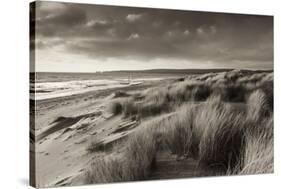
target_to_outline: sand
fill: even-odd
[[[69,96],[36,101],[35,122],[36,125],[35,130],[36,168],[35,166],[37,186],[44,187],[52,186],[75,185],[83,184],[83,176],[87,168],[95,158],[106,155],[105,153],[119,153],[114,151],[109,151],[90,153],[86,150],[90,143],[94,142],[101,144],[105,147],[110,147],[112,143],[128,136],[139,124],[138,122],[124,119],[119,116],[112,116],[107,109],[107,103],[114,98],[114,93],[118,88],[107,88],[109,89],[81,93]],[[121,88],[128,92],[132,91],[136,92],[158,84],[159,81],[148,81],[139,85],[134,85]]]

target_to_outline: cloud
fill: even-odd
[[[129,22],[133,22],[132,23],[137,21],[141,19],[142,15],[140,14],[129,14],[126,16],[126,20]]]
[[[51,12],[64,11],[66,9],[66,5],[62,3],[56,2],[49,3],[47,2],[41,2],[37,3],[38,6],[36,7],[40,10],[38,11],[42,13],[47,12]]]
[[[202,26],[201,26],[196,30],[198,35],[202,36],[215,35],[217,33],[217,29],[216,26],[212,25],[208,26],[204,25]]]
[[[205,32],[202,27],[198,27],[200,28],[197,28],[196,32],[197,30],[197,34],[202,35],[206,34],[205,33]]]
[[[38,2],[36,26],[37,49],[51,50],[58,46],[65,54],[79,54],[79,56],[84,56],[90,59],[110,59],[115,58],[137,60],[144,60],[167,59],[188,60],[196,62],[202,62],[206,61],[214,62],[216,66],[242,65],[242,62],[255,64],[260,67],[267,62],[273,62],[273,18],[269,16],[245,15],[214,13],[190,11],[183,11],[137,8],[107,6],[64,3],[42,2]]]
[[[64,46],[67,42],[63,39],[61,38],[53,37],[52,39],[44,38],[36,38],[35,42],[36,48],[41,49],[52,49],[54,47]]]
[[[211,34],[216,34],[217,32],[217,28],[216,27],[212,25],[211,27],[210,25],[210,30]]]
[[[108,22],[104,20],[91,20],[87,22],[86,25],[86,26],[91,27],[97,27],[104,26],[108,25]]]
[[[69,4],[53,2],[37,2],[36,4],[38,8],[36,16],[37,16],[36,25],[36,34],[40,36],[51,36],[66,35],[77,28],[81,26],[87,22],[87,18],[86,14],[82,8],[73,4]]]
[[[167,37],[173,37],[175,35],[173,31],[167,31],[166,34]]]
[[[185,30],[184,30],[183,34],[187,36],[190,35],[190,31],[187,29]]]
[[[140,38],[139,34],[135,33],[131,34],[128,38],[128,40],[140,39],[138,38]]]
[[[83,32],[82,30],[81,32],[84,33],[84,36],[90,36],[88,35],[97,36],[106,36],[108,34],[113,36],[115,31],[114,26],[113,28],[113,23],[110,22],[106,20],[92,20],[94,19],[90,20],[85,24],[86,27]]]

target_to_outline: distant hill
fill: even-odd
[[[59,74],[104,74],[106,75],[109,74],[119,73],[126,74],[132,73],[132,74],[136,73],[141,74],[139,73],[154,74],[198,74],[213,73],[226,72],[231,71],[236,69],[150,69],[148,70],[125,70],[113,71],[93,72],[37,72],[35,73],[46,74],[50,73]],[[252,73],[269,72],[273,72],[273,70],[252,70],[240,69],[241,72],[246,73]],[[34,72],[30,72],[31,77],[34,77]]]
[[[212,72],[213,73],[226,72],[234,70],[235,69],[153,69],[149,70],[129,70],[111,71],[107,71],[102,73],[119,73],[146,73],[163,74],[203,74]],[[240,70],[240,71],[245,73],[262,72],[271,72],[274,70]]]

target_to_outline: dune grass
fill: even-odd
[[[273,85],[272,74],[243,74],[234,70],[235,71],[218,74],[206,74],[202,76],[193,77],[193,79],[176,81],[168,84],[155,87],[146,90],[137,95],[133,95],[129,96],[127,93],[118,91],[116,95],[124,98],[117,98],[112,101],[112,105],[109,105],[112,112],[116,115],[122,113],[124,117],[128,117],[137,115],[142,118],[153,116],[173,111],[180,105],[187,102],[203,102],[211,96],[220,96],[223,102],[245,103],[252,92],[258,89],[262,90],[266,95],[267,101],[273,111]]]
[[[192,134],[193,121],[194,111],[190,111],[193,109],[189,108],[185,107],[187,108],[181,108],[179,112],[175,115],[169,119],[166,120],[163,125],[164,128],[167,129],[166,135],[164,141],[166,141],[166,145],[170,150],[173,154],[177,154],[180,156],[186,156],[190,154],[191,153],[192,145],[191,147],[192,143],[193,132]]]
[[[90,169],[86,172],[85,183],[103,183],[124,181],[143,180],[148,176],[152,166],[155,159],[156,152],[157,132],[154,132],[154,127],[150,127],[150,125],[143,125],[142,129],[130,136],[127,142],[127,145],[124,150],[124,154],[120,157],[108,157],[105,159],[97,159],[90,165]]]
[[[271,117],[266,120],[262,121],[259,125],[255,125],[259,127],[258,129],[253,127],[246,132],[245,142],[244,151],[244,155],[241,161],[242,161],[243,166],[239,173],[240,174],[254,174],[273,173],[274,170],[273,161],[274,152],[273,147],[273,117]]]
[[[244,155],[241,161],[242,161],[243,167],[239,174],[250,174],[273,173],[273,157],[274,153],[273,148],[273,113],[271,107],[270,100],[266,94],[261,90],[255,90],[250,96],[247,103],[248,110],[247,113],[247,121],[248,125],[245,129],[245,136]]]
[[[214,171],[214,175],[273,173],[273,92],[265,92],[273,89],[272,76],[267,76],[271,74],[244,75],[239,72],[229,74],[225,72],[223,75],[209,74],[206,78],[201,75],[200,80],[190,81],[181,80],[164,87],[155,88],[143,92],[144,98],[140,101],[136,101],[131,97],[119,102],[110,109],[117,114],[122,114],[125,118],[137,116],[144,120],[138,128],[128,139],[121,157],[109,157],[95,160],[86,174],[86,183],[99,183],[138,180],[144,180],[148,178],[151,170],[155,163],[155,157],[158,150],[167,150],[180,157],[192,158],[198,161],[198,166]],[[229,82],[228,86],[222,85],[221,82]],[[203,78],[205,83],[200,82]],[[146,119],[150,116],[154,118]]]
[[[201,136],[198,148],[199,148],[199,152],[198,157],[200,165],[221,170],[226,170],[229,168],[234,168],[238,161],[240,157],[240,150],[243,143],[243,118],[241,114],[235,114],[232,110],[228,103],[226,104],[210,100],[206,106],[202,109],[196,118],[195,126],[200,129]]]
[[[109,112],[113,114],[113,115],[117,115],[122,113],[122,103],[120,101],[114,100],[116,101],[112,101],[109,106],[108,108]]]
[[[105,151],[106,148],[105,147],[103,144],[95,140],[93,140],[93,142],[92,140],[86,148],[86,150],[88,153],[92,153],[102,151],[100,152]]]

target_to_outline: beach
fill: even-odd
[[[116,91],[123,90],[128,92],[132,91],[135,93],[159,84],[162,79],[158,78],[137,79],[129,84],[119,84],[117,80],[113,81],[107,80],[87,80],[77,81],[55,82],[36,83],[36,91],[43,90],[53,91],[55,92],[43,92],[39,91],[35,96],[36,101],[35,122],[35,136],[36,140],[35,144],[36,154],[35,158],[36,166],[36,179],[40,186],[47,186],[60,185],[71,181],[72,184],[81,184],[82,180],[78,178],[83,171],[88,167],[90,162],[96,155],[88,154],[85,149],[88,144],[94,140],[100,140],[107,144],[127,136],[133,129],[127,131],[113,133],[117,126],[129,124],[120,117],[111,119],[111,114],[107,112],[108,101],[112,100]],[[90,84],[104,83],[99,86],[89,86],[86,88],[84,87]],[[62,85],[69,86],[66,90],[60,90]],[[103,154],[97,154],[98,157]],[[56,88],[59,92],[54,90]]]
[[[273,109],[272,85],[273,73],[269,71],[247,71],[234,70],[215,73],[181,75],[175,75],[164,78],[155,77],[139,78],[132,79],[128,82],[124,79],[98,79],[94,80],[84,79],[74,81],[72,77],[65,81],[46,81],[36,83],[35,92],[35,102],[34,117],[35,126],[31,131],[31,141],[35,155],[34,167],[37,184],[42,187],[123,181],[183,178],[205,176],[224,175],[229,171],[233,171],[233,174],[240,174],[235,167],[242,166],[241,172],[256,173],[257,166],[251,165],[248,171],[235,156],[231,157],[228,153],[234,153],[244,155],[243,136],[247,133],[247,139],[251,139],[257,131],[261,132],[261,136],[271,136],[250,145],[255,145],[259,143],[265,144],[265,150],[254,152],[253,157],[263,157],[262,153],[268,150],[272,156],[272,121]],[[252,121],[255,126],[259,123],[266,123],[263,131],[249,130]],[[266,167],[260,169],[266,173],[271,173],[272,160],[264,161]],[[225,140],[221,137],[234,137],[224,145]],[[207,148],[209,141],[213,141],[211,149]],[[213,166],[213,162],[218,162],[217,166]],[[221,156],[215,155],[211,154],[216,152]],[[226,157],[230,158],[224,163]]]

